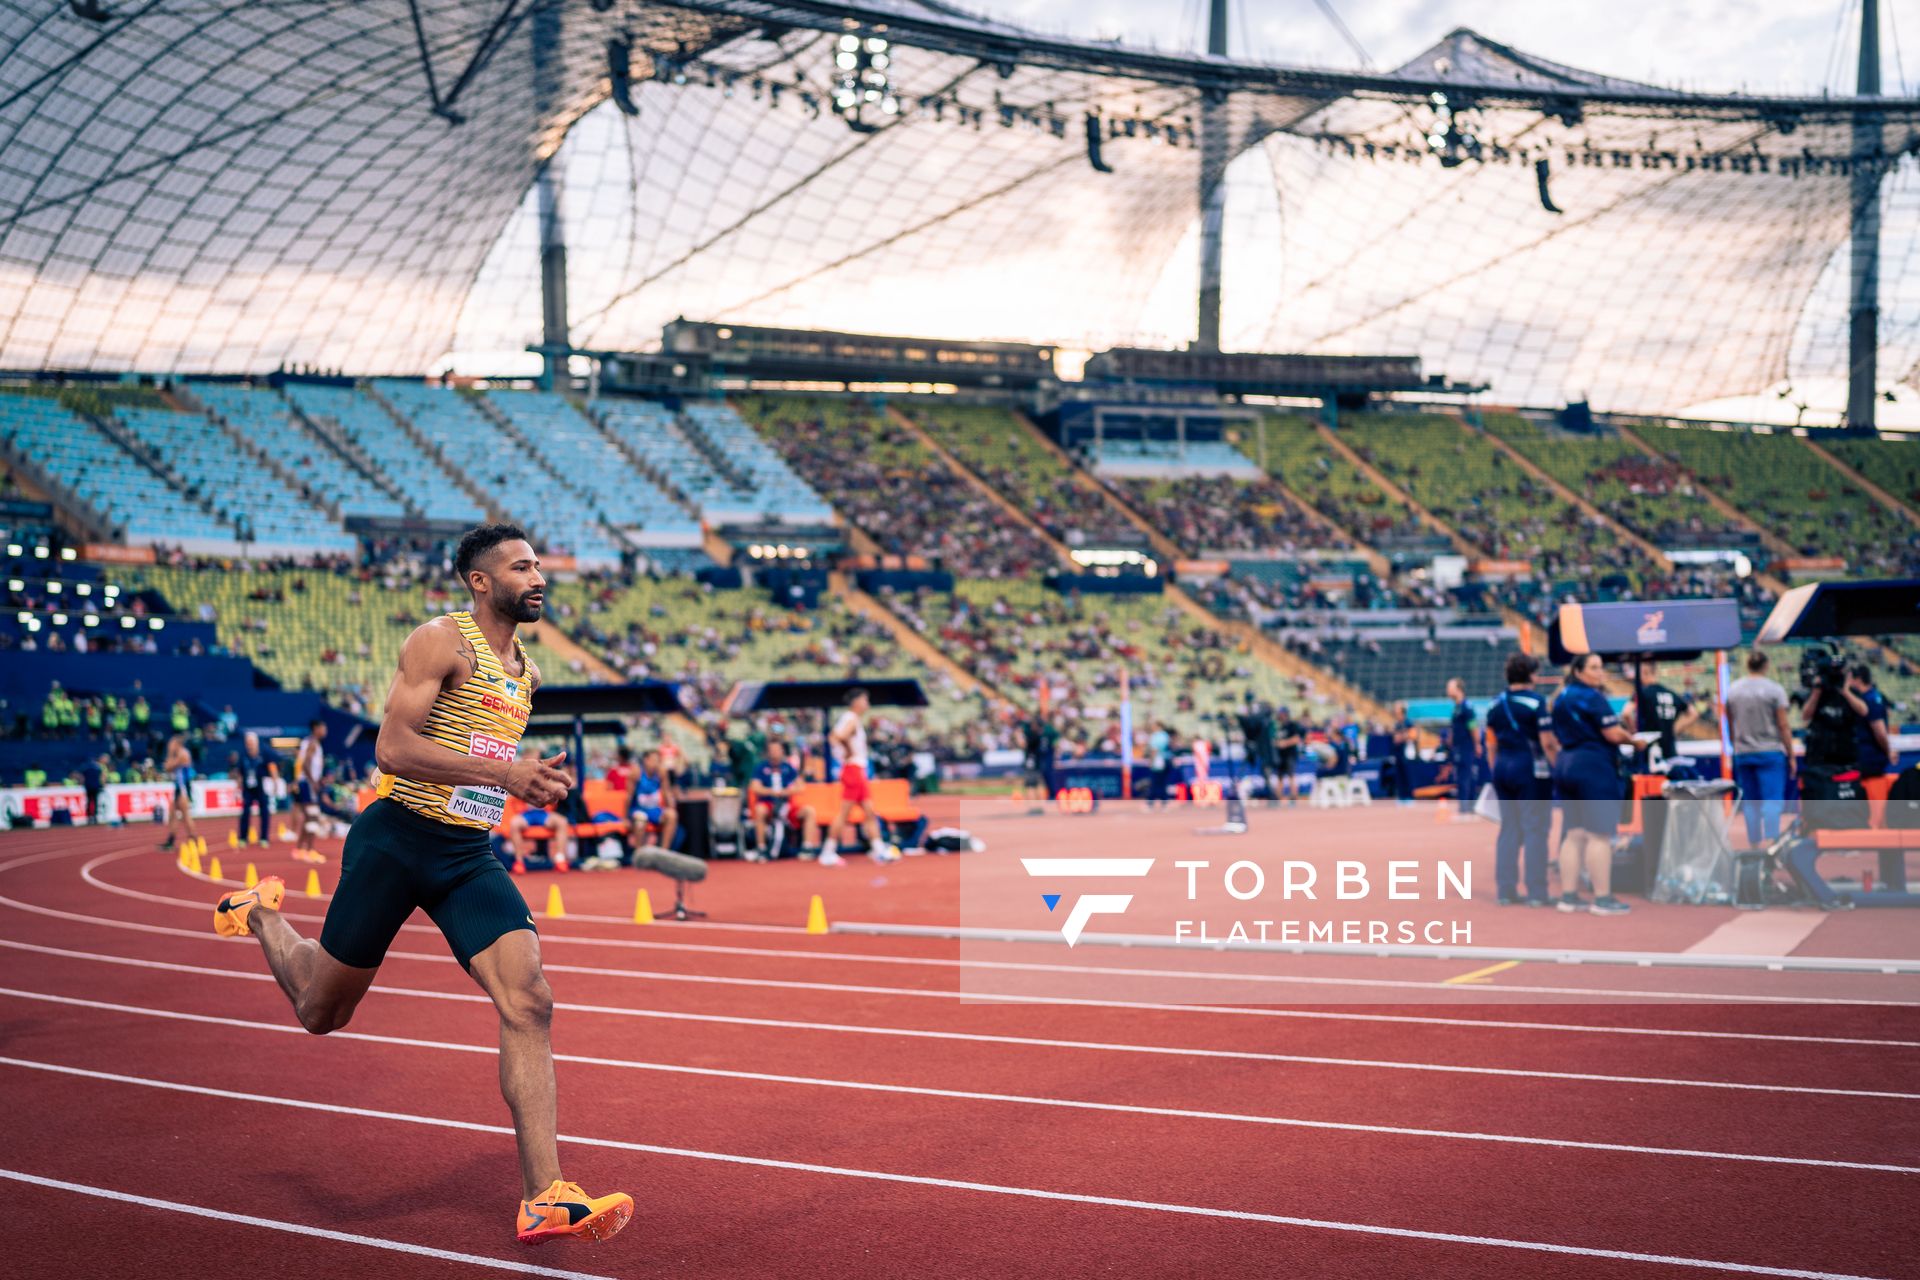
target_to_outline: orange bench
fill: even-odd
[[[582,785],[582,796],[584,811],[588,816],[604,812],[616,815],[616,819],[600,822],[586,821],[576,824],[574,831],[583,838],[597,838],[610,835],[626,835],[631,831],[631,825],[626,816],[629,811],[630,791],[625,788],[614,787],[603,778],[586,780]]]
[[[873,815],[891,824],[912,825],[922,818],[921,811],[911,803],[910,782],[906,779],[875,779],[869,783],[870,805]],[[817,820],[824,824],[832,822],[839,812],[842,792],[839,782],[827,783],[803,783],[794,792],[794,803],[801,808],[812,807]],[[854,822],[864,822],[867,816],[866,807],[856,805],[851,816]]]

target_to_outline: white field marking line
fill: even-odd
[[[564,1280],[613,1280],[596,1274],[541,1266],[525,1262],[474,1255],[393,1240],[350,1233],[133,1194],[0,1168],[1,1179],[123,1203],[310,1237],[526,1275],[554,1277]]]
[[[560,1134],[559,1142],[630,1152],[900,1184],[1159,1213],[1445,1243],[1473,1245],[1570,1256],[1602,1258],[1805,1280],[1875,1280],[1864,1276],[1397,1227],[1057,1191],[656,1145],[613,1139]],[[508,1126],[361,1108],[274,1095],[242,1094],[196,1085],[78,1068],[1,1056],[0,1065],[99,1081],[302,1110],[510,1137],[514,1131]]]
[[[1096,1008],[1262,1018],[1284,1018],[1293,1011],[1275,1008],[1131,1001],[1062,996],[1019,996],[1008,994],[761,979],[546,963],[546,971],[641,980],[915,998],[938,999],[1017,1006]],[[1699,993],[1631,992],[1595,988],[1479,987],[1449,986],[1438,983],[1379,983],[1391,986],[1413,986],[1431,992],[1522,992],[1624,997],[1641,996],[1699,1000],[1713,1003],[1778,1004],[1787,1003],[1828,1006],[1916,1008],[1907,1002],[1808,997],[1784,997]],[[0,905],[47,917],[159,935],[206,940],[214,935],[128,921],[119,921],[25,903],[0,894]],[[452,964],[451,956],[390,951],[386,958]],[[213,939],[237,943],[244,939]]]
[[[1672,992],[1609,988],[1528,986],[1468,987],[1450,985],[1441,979],[1417,981],[1268,975],[1265,981],[1292,986],[1411,989],[1437,995],[1480,997],[1488,995],[1531,994],[1774,1005],[1781,1004],[1858,1007],[1920,1008],[1915,1002],[1792,995],[1762,995],[1703,992]],[[837,992],[942,998],[980,1002],[1191,1012],[1249,1016],[1277,1016],[1281,1010],[1212,1005],[1108,1000],[1059,996],[1018,996],[1009,994],[735,978],[717,975],[677,975],[664,972],[548,964],[549,971]],[[112,926],[114,921],[27,904],[0,895],[0,904],[44,915]],[[126,922],[126,927],[154,933],[195,936],[184,931]],[[429,958],[410,953],[389,952],[390,956],[413,959]],[[61,855],[38,855],[35,861]],[[1174,972],[1173,977],[1195,976]],[[1067,967],[1066,972],[1087,972]]]
[[[1044,1047],[1142,1053],[1288,1064],[1556,1080],[1877,1099],[1920,1102],[1920,1093],[1910,1093],[1688,1079],[1540,1071],[1506,1068],[1238,1051],[1211,1050],[949,1032],[927,1032],[696,1015],[671,1014],[600,1005],[556,1001],[555,1009],[618,1016],[654,1017],[774,1027],[846,1031]],[[70,951],[0,939],[3,947],[159,970],[270,981],[272,975]],[[482,994],[441,992],[376,985],[369,989],[379,993],[471,1003],[492,1003]],[[451,957],[411,956],[389,952],[389,958],[413,958],[453,964]]]
[[[758,1027],[775,1031],[804,1031],[919,1040],[949,1040],[971,1044],[1009,1044],[1013,1046],[1121,1054],[1144,1054],[1232,1061],[1269,1061],[1278,1055],[1242,1050],[1210,1050],[1158,1044],[1123,1044],[1109,1040],[1063,1040],[1041,1036],[1010,1036],[969,1031],[928,1031],[919,1027],[876,1027],[859,1023],[812,1023],[775,1017],[748,1017],[726,1013],[684,1013],[670,1009],[645,1009],[557,1001],[556,1007],[570,1013],[595,1013],[609,1017],[634,1017],[726,1027]],[[245,969],[229,969],[72,950],[0,938],[0,946],[73,960],[89,960],[132,967],[271,983],[271,974]],[[450,1000],[459,1004],[493,1004],[479,992],[451,992],[378,984],[370,989],[383,996],[407,996],[421,1000]],[[1767,1038],[1756,1032],[1702,1032],[1671,1032],[1719,1038]],[[1846,1044],[1915,1048],[1911,1040],[1862,1040]],[[1631,1027],[1575,1027],[1571,1031],[1632,1032]],[[1449,1024],[1458,1019],[1399,1019]],[[1547,1030],[1566,1031],[1556,1023],[1541,1023]],[[1507,1023],[1474,1023],[1486,1027],[1507,1027]],[[1528,1023],[1513,1023],[1513,1027],[1529,1028]]]
[[[967,1101],[1013,1104],[1161,1118],[1201,1120],[1430,1139],[1495,1143],[1626,1154],[1721,1160],[1899,1174],[1920,1174],[1919,1166],[1637,1145],[1492,1133],[1315,1120],[1300,1118],[952,1089],[700,1067],[595,1056],[555,1053],[552,1060],[571,1064],[755,1082]],[[0,987],[0,996],[137,1016],[304,1036],[308,1033],[296,1026],[99,1001]],[[498,1056],[497,1045],[480,1045],[336,1030],[329,1037],[382,1045]]]

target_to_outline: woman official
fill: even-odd
[[[1567,683],[1553,703],[1551,726],[1561,748],[1553,769],[1554,788],[1563,812],[1563,835],[1558,857],[1562,890],[1557,906],[1561,912],[1591,911],[1603,915],[1625,914],[1630,908],[1611,893],[1612,840],[1618,824],[1623,791],[1617,769],[1618,747],[1631,739],[1603,692],[1604,664],[1596,653],[1576,658],[1567,669]],[[1596,896],[1590,903],[1581,896],[1579,879],[1583,864]]]
[[[1493,784],[1499,803],[1500,828],[1497,840],[1495,874],[1498,904],[1511,905],[1523,900],[1520,891],[1520,854],[1525,847],[1525,904],[1542,907],[1549,905],[1548,876],[1553,787],[1553,763],[1559,745],[1544,723],[1548,716],[1546,701],[1533,689],[1538,663],[1525,653],[1516,653],[1506,661],[1506,692],[1487,709],[1486,724],[1495,741]]]

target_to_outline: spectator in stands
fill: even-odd
[[[1870,778],[1882,777],[1892,769],[1895,758],[1889,735],[1889,710],[1886,698],[1874,685],[1874,677],[1871,668],[1864,664],[1856,664],[1850,670],[1850,687],[1867,708],[1856,728],[1858,763],[1862,776]]]
[[[23,775],[23,785],[29,788],[42,787],[46,785],[48,777],[47,770],[37,761],[28,766]]]
[[[1576,658],[1567,668],[1566,681],[1552,708],[1552,732],[1561,747],[1553,769],[1555,793],[1563,812],[1564,832],[1558,858],[1562,892],[1557,907],[1564,912],[1592,911],[1604,915],[1624,914],[1630,908],[1611,893],[1612,840],[1617,828],[1623,794],[1617,767],[1618,747],[1632,739],[1602,690],[1606,674],[1600,656],[1589,653]],[[1583,866],[1596,895],[1590,904],[1580,893]]]
[[[1550,901],[1548,887],[1549,841],[1552,810],[1552,764],[1559,747],[1546,727],[1546,701],[1533,691],[1538,662],[1524,653],[1515,653],[1506,664],[1507,692],[1488,709],[1487,724],[1496,744],[1492,781],[1500,803],[1500,826],[1496,849],[1496,899],[1501,906],[1520,902],[1521,853],[1525,855],[1525,902],[1530,906],[1547,906]]]
[[[217,719],[220,727],[222,739],[231,737],[237,730],[237,716],[230,704],[224,706]]]
[[[191,715],[186,703],[181,700],[175,700],[170,710],[170,721],[172,729],[175,734],[187,734],[191,728]]]
[[[1307,727],[1284,705],[1277,710],[1272,730],[1275,771],[1279,780],[1279,787],[1289,807],[1298,806],[1298,785],[1297,776],[1299,756],[1306,743]]]
[[[607,770],[606,779],[609,786],[622,793],[630,793],[636,774],[632,749],[622,742],[616,749],[616,762]]]
[[[151,709],[143,694],[137,694],[130,708],[133,727],[136,732],[144,735],[148,731],[151,714]]]

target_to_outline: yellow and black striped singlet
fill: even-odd
[[[526,650],[516,634],[514,645],[522,675],[509,677],[467,610],[450,615],[477,656],[478,670],[455,688],[438,692],[421,732],[429,740],[460,753],[512,761],[530,713],[532,689]],[[377,795],[390,798],[421,815],[457,826],[487,830],[503,819],[508,794],[501,788],[423,782],[382,773],[377,783]]]

